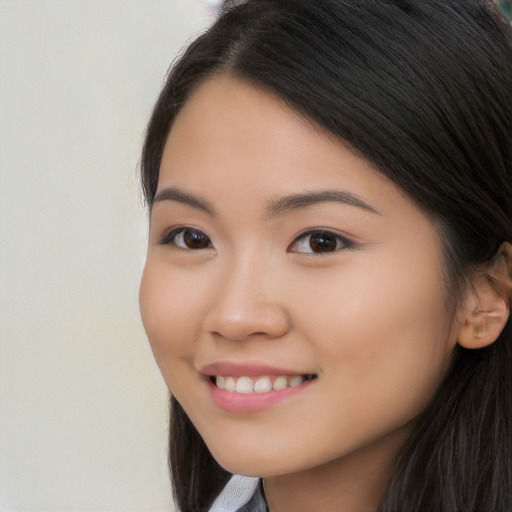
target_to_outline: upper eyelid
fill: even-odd
[[[330,233],[341,238],[346,238],[346,237],[335,230],[326,228],[311,228],[313,229],[308,229],[297,235],[296,238],[300,238],[308,235],[321,232]]]
[[[331,228],[325,228],[319,227],[321,228],[311,228],[304,231],[300,233],[294,237],[291,243],[302,239],[309,235],[321,232],[322,233],[329,233],[351,244],[356,244],[356,242],[348,235],[343,234],[336,230]]]
[[[161,230],[162,234],[161,236],[165,236],[174,233],[178,233],[182,231],[189,230],[194,230],[199,231],[203,233],[208,236],[209,236],[204,230],[195,226],[191,225],[185,225],[179,224],[177,225],[171,226]]]

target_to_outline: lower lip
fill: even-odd
[[[306,390],[317,379],[304,382],[301,386],[294,387],[289,387],[282,390],[274,390],[264,393],[257,393],[245,394],[227,391],[219,388],[208,379],[207,382],[212,399],[215,404],[222,409],[228,412],[235,413],[253,413],[262,411],[270,407],[296,395]]]

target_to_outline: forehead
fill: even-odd
[[[395,188],[389,180],[374,169],[368,161],[358,156],[339,139],[304,118],[272,94],[234,78],[221,75],[208,80],[195,90],[176,118],[165,145],[160,171],[159,188],[174,180],[182,180],[206,190],[206,183],[213,185],[227,175],[236,181],[249,176],[253,187],[260,187],[271,183],[273,188],[282,188],[289,192],[297,192],[309,183],[311,187],[322,188],[335,182],[349,186],[352,174],[360,185],[382,191],[384,185],[391,189]]]

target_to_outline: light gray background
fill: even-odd
[[[160,512],[172,510],[166,464],[167,392],[152,357],[140,321],[137,302],[138,282],[144,259],[147,220],[138,189],[137,170],[143,130],[169,64],[183,44],[212,20],[207,0],[0,0],[0,512]]]

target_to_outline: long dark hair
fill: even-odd
[[[472,267],[489,262],[501,242],[512,241],[512,39],[510,27],[488,1],[474,0],[249,0],[228,5],[214,25],[191,44],[171,70],[149,121],[142,157],[142,183],[147,202],[151,206],[157,185],[163,147],[175,117],[193,90],[213,73],[228,73],[273,93],[298,112],[338,136],[400,187],[437,226],[443,242],[447,307],[455,308]],[[512,510],[512,325],[510,319],[496,342],[486,348],[474,351],[456,347],[452,367],[397,461],[397,467],[378,512],[504,512]],[[204,511],[230,475],[217,464],[178,402],[171,397],[170,464],[176,501],[182,512]]]

